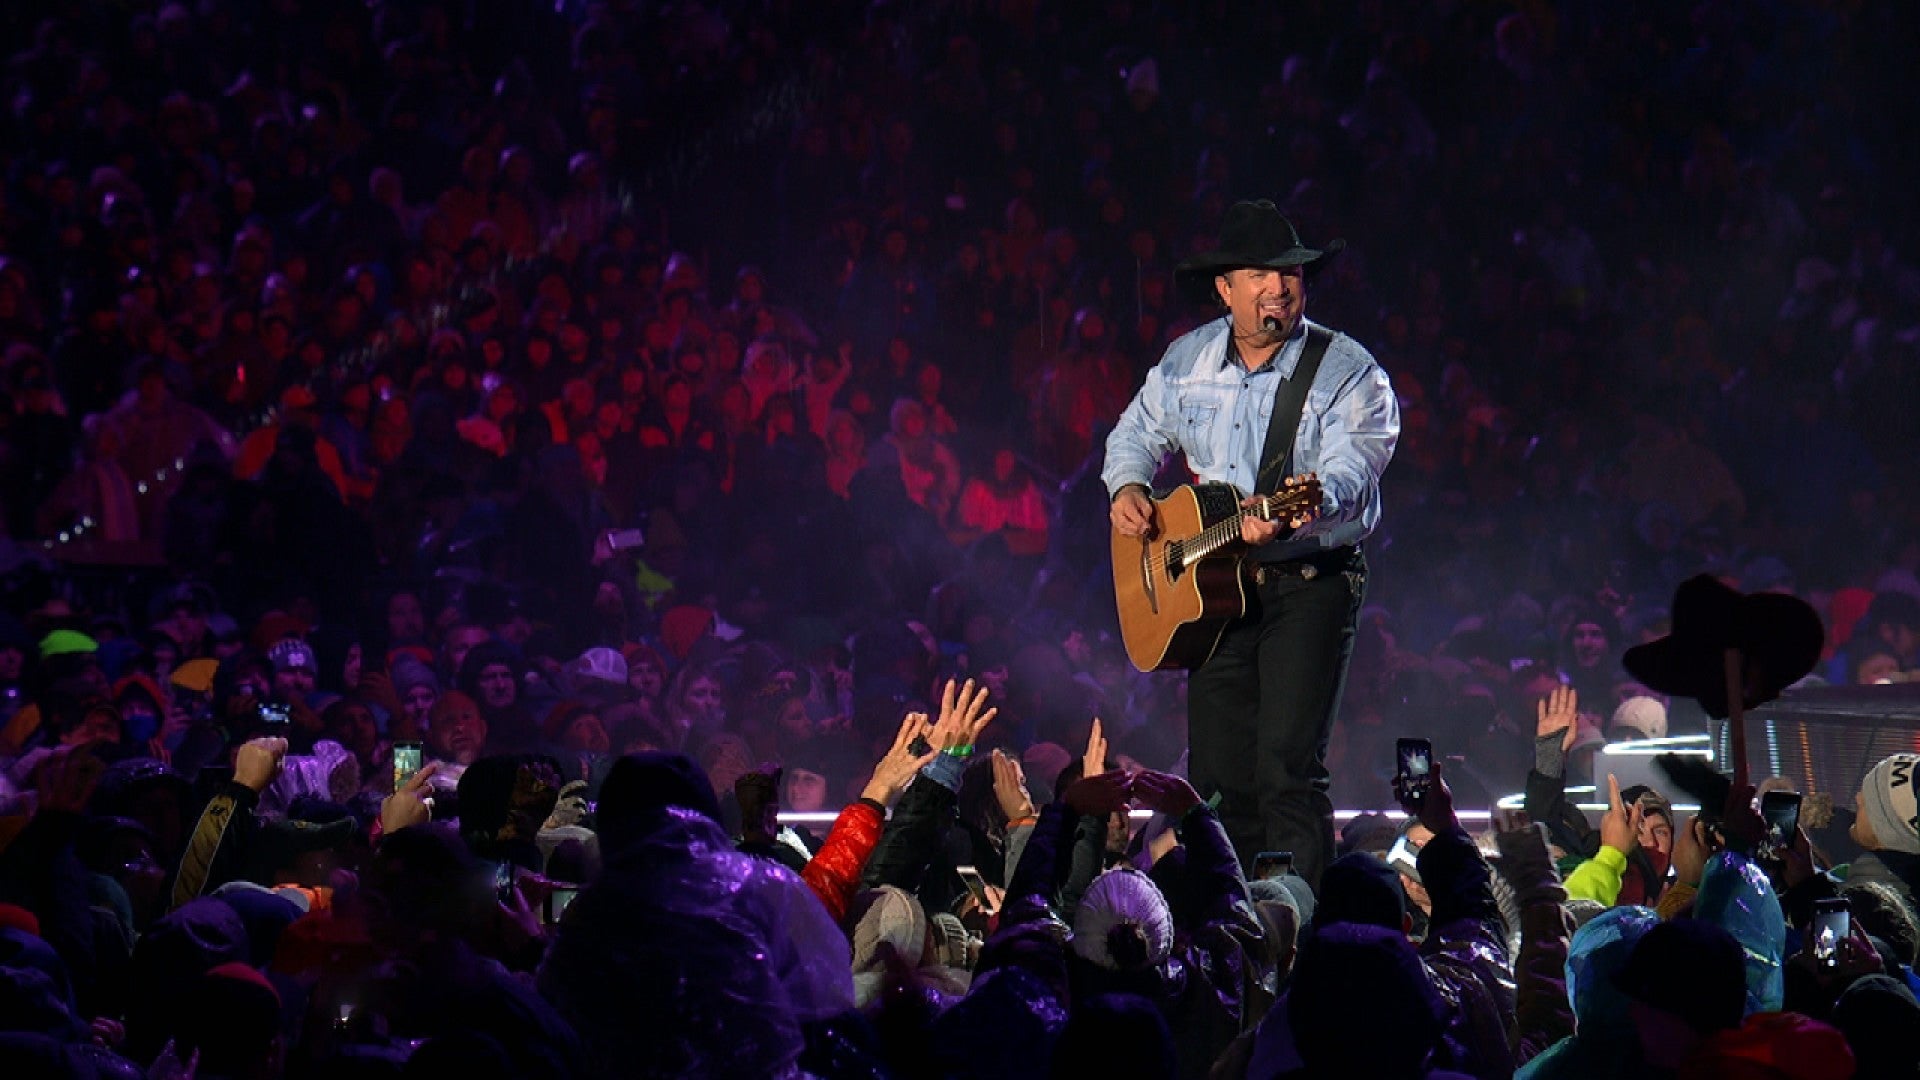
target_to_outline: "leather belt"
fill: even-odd
[[[1323,575],[1355,569],[1361,564],[1358,549],[1351,547],[1344,547],[1306,557],[1291,560],[1264,562],[1249,561],[1248,572],[1256,584],[1263,585],[1290,578],[1312,581]]]

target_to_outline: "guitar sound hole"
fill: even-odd
[[[1177,581],[1184,573],[1186,568],[1184,564],[1184,544],[1179,541],[1170,541],[1167,545],[1165,551],[1167,576],[1169,581]]]

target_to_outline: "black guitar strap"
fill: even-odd
[[[1255,493],[1272,494],[1290,473],[1295,442],[1306,399],[1331,340],[1331,332],[1320,326],[1310,324],[1302,354],[1291,377],[1279,381],[1261,456],[1262,463],[1256,479]]]

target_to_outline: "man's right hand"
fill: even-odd
[[[242,745],[236,752],[234,762],[234,781],[256,792],[263,792],[277,776],[288,748],[287,740],[282,738],[255,738]]]
[[[1137,485],[1129,485],[1121,490],[1113,499],[1110,509],[1110,519],[1115,530],[1125,536],[1144,538],[1151,536],[1154,529],[1154,512],[1153,505],[1144,488]]]
[[[1601,819],[1599,828],[1602,846],[1610,847],[1623,854],[1631,854],[1638,846],[1639,825],[1643,812],[1637,802],[1630,804],[1623,803],[1617,777],[1610,773],[1608,777],[1609,805]]]
[[[402,788],[383,800],[381,807],[382,835],[391,835],[405,828],[424,825],[431,820],[432,803],[429,783],[439,767],[439,762],[429,762],[413,774]]]

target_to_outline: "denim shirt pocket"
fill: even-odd
[[[1181,404],[1180,442],[1189,465],[1197,470],[1210,468],[1214,463],[1213,428],[1220,409],[1219,403],[1211,401],[1189,401]]]

